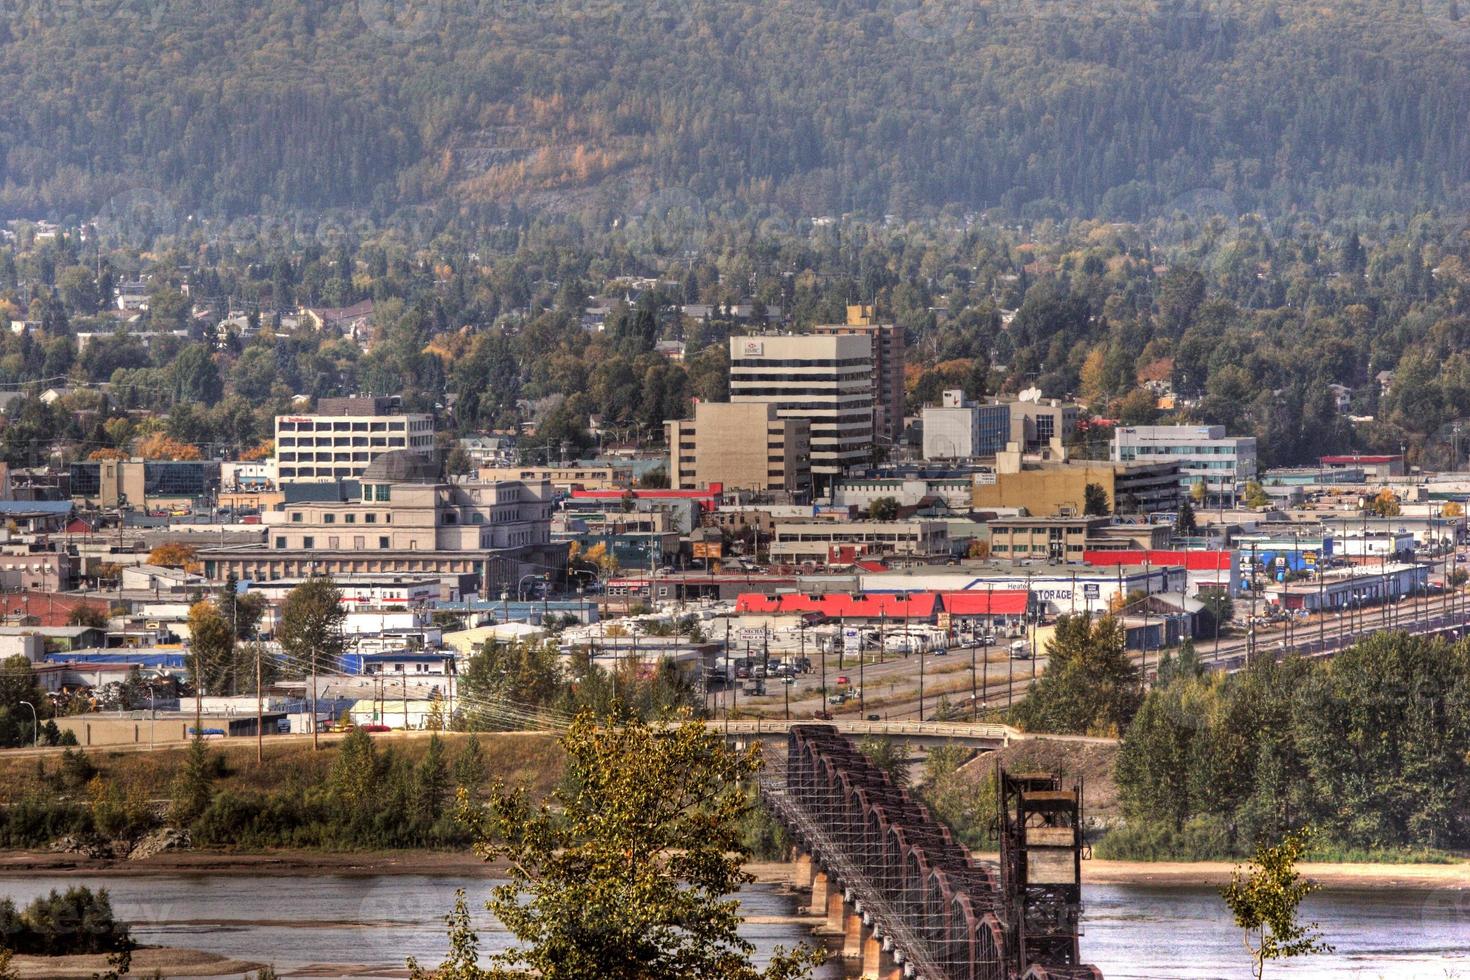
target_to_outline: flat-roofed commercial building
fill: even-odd
[[[773,560],[812,560],[824,562],[844,548],[853,548],[864,553],[906,555],[949,555],[950,547],[947,524],[938,521],[846,522],[817,522],[807,523],[779,523],[774,526],[770,555]]]
[[[864,335],[807,336],[748,336],[731,338],[730,402],[773,404],[782,419],[804,419],[810,423],[811,463],[815,492],[824,495],[834,477],[869,460],[873,441],[872,339]]]
[[[956,460],[997,456],[1011,439],[1011,410],[1007,403],[972,404],[957,389],[943,392],[941,405],[927,406],[922,410],[923,432],[923,455],[926,460]]]
[[[859,335],[869,337],[872,343],[874,406],[874,437],[880,442],[897,443],[902,437],[905,399],[905,341],[903,329],[894,323],[877,323],[874,308],[869,305],[849,305],[846,323],[816,325],[813,331],[819,335]]]
[[[1111,521],[1107,518],[1089,517],[1016,517],[992,520],[988,524],[991,536],[991,556],[997,560],[1034,560],[1053,563],[1079,563],[1083,561],[1090,539]]]
[[[564,466],[529,466],[481,467],[478,471],[479,481],[488,483],[508,480],[535,481],[548,480],[557,490],[622,490],[631,489],[633,485],[633,471],[631,467],[568,464]]]
[[[1047,516],[1065,514],[1080,515],[1086,511],[1086,489],[1089,484],[1099,485],[1107,496],[1111,513],[1156,513],[1176,510],[1180,499],[1180,480],[1178,466],[1173,464],[1131,465],[1102,462],[1079,461],[1036,465],[1024,464],[1006,471],[998,464],[995,472],[978,474],[975,479],[973,507],[976,511],[1021,507],[1032,515]]]
[[[811,423],[806,419],[782,418],[775,404],[751,402],[747,403],[697,403],[693,419],[667,421],[665,425],[670,454],[670,487],[679,491],[719,485],[735,490],[782,491],[804,500],[812,490],[811,461]]]
[[[80,461],[69,464],[71,499],[87,506],[109,508],[128,506],[139,509],[164,508],[210,502],[220,488],[220,462],[208,460],[135,460]]]
[[[1010,441],[1026,452],[1046,448],[1056,439],[1064,444],[1072,438],[1081,409],[1076,404],[1040,397],[1040,393],[1033,389],[1014,399],[992,401],[987,404],[1005,407],[1009,411]]]
[[[390,451],[405,450],[429,456],[434,448],[434,418],[427,414],[391,414],[389,400],[376,398],[325,398],[319,400],[317,413],[275,417],[275,448],[279,482],[328,482],[358,478],[374,459]]]
[[[299,500],[265,514],[266,543],[260,547],[203,549],[199,556],[209,578],[223,578],[232,572],[244,580],[270,580],[324,574],[335,576],[390,575],[477,576],[486,595],[515,588],[522,574],[538,574],[565,561],[565,545],[553,545],[550,536],[553,491],[548,482],[508,481],[490,484],[442,482],[434,462],[402,450],[379,458],[364,471],[353,497]]]
[[[1187,490],[1197,483],[1204,483],[1207,506],[1234,506],[1247,482],[1257,477],[1257,445],[1255,437],[1232,437],[1227,435],[1224,425],[1197,425],[1121,427],[1115,431],[1110,457],[1116,462],[1173,463],[1178,466],[1181,485]]]

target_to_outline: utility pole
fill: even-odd
[[[254,643],[255,651],[255,673],[257,693],[257,764],[263,763],[263,710],[262,651],[258,637]]]
[[[202,691],[203,687],[202,658],[198,645],[194,644],[195,671],[196,703],[196,714],[194,730],[195,738],[202,738]]]
[[[311,708],[310,725],[313,737],[313,751],[319,750],[317,690],[317,653],[314,648],[311,655],[311,668],[309,682],[311,687],[310,692],[310,702]]]

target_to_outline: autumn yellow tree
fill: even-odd
[[[1364,508],[1370,515],[1378,517],[1395,517],[1400,515],[1401,509],[1399,499],[1390,488],[1385,487],[1376,495],[1365,502]]]
[[[166,542],[153,548],[149,555],[149,564],[165,567],[196,571],[199,567],[196,549],[192,546],[177,542]]]
[[[1080,398],[1083,403],[1090,406],[1100,406],[1106,399],[1107,394],[1104,378],[1106,355],[1103,347],[1099,346],[1092,349],[1086,357],[1080,370]]]
[[[87,458],[92,461],[120,460],[126,460],[130,458],[128,453],[120,449],[112,448],[103,448],[92,451]]]
[[[196,446],[172,438],[162,433],[153,433],[140,439],[135,447],[138,455],[147,460],[173,460],[177,461],[198,460],[203,458],[202,454]]]

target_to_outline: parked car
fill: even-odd
[[[370,733],[381,733],[390,732],[391,728],[387,725],[379,723],[370,723],[357,726],[362,731]]]

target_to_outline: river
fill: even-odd
[[[266,876],[209,874],[104,878],[87,883],[108,888],[118,915],[132,923],[135,937],[144,944],[199,949],[233,958],[272,962],[283,975],[315,967],[311,976],[362,977],[401,967],[407,955],[435,965],[446,947],[442,917],[452,906],[457,881],[446,876]],[[1271,977],[1470,978],[1470,892],[1447,889],[1397,890],[1329,891],[1311,897],[1307,909],[1337,948],[1335,953],[1270,968]],[[1084,956],[1110,979],[1199,980],[1249,976],[1243,948],[1216,894],[1208,889],[1097,884],[1086,889]],[[762,951],[803,941],[807,934],[800,924],[781,920],[795,913],[793,900],[771,885],[755,885],[741,896],[749,921],[741,932]],[[86,880],[75,876],[0,876],[0,892],[21,904],[53,888],[63,889]],[[465,881],[484,953],[503,949],[508,937],[480,907],[492,882],[473,877]],[[842,973],[829,964],[818,976],[836,978]]]

